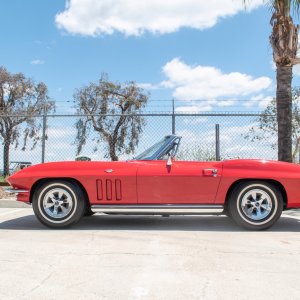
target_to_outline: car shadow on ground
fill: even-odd
[[[223,216],[173,216],[169,217],[155,216],[141,216],[101,215],[97,214],[90,217],[85,217],[78,223],[67,230],[73,230],[77,231],[84,230],[96,230],[103,231],[107,230],[120,231],[126,230],[139,231],[204,231],[208,232],[212,231],[217,232],[249,232],[248,230],[238,227],[230,218]],[[5,221],[0,224],[0,230],[53,230],[41,225],[34,215],[29,215]],[[300,232],[300,220],[286,216],[280,218],[276,224],[267,231],[269,232]]]

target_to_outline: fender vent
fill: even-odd
[[[97,200],[103,200],[103,191],[102,180],[98,180],[96,181],[97,183]]]
[[[121,200],[122,198],[122,192],[121,185],[121,181],[117,179],[116,181],[115,179],[115,186],[116,196],[116,200]]]
[[[108,201],[116,200],[118,201],[122,200],[122,186],[121,181],[120,179],[110,180],[112,179],[107,179],[104,181],[100,179],[98,179],[97,181],[96,179],[97,196],[97,200],[101,200]]]

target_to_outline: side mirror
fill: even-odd
[[[168,154],[168,157],[166,165],[169,166],[173,165],[172,164],[172,159],[170,154]]]

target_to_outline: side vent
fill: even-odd
[[[108,179],[106,181],[106,200],[112,200],[112,181]]]
[[[116,196],[116,200],[121,200],[122,198],[122,192],[121,185],[121,181],[117,179],[116,181],[115,179],[115,186]]]
[[[96,181],[97,183],[97,200],[103,200],[103,191],[102,180],[98,180]]]
[[[110,201],[114,200],[118,201],[122,200],[122,184],[120,179],[114,179],[116,180],[108,179],[104,180],[98,179],[96,181],[97,196],[97,200],[102,201]]]

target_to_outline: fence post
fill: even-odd
[[[172,99],[172,133],[174,136],[175,132],[175,124],[176,126],[175,121],[175,101],[176,100]]]
[[[219,124],[216,124],[215,126],[215,130],[216,146],[216,161],[220,161],[220,133]]]
[[[41,162],[44,163],[45,161],[45,148],[46,132],[46,120],[47,122],[46,114],[47,112],[46,107],[46,103],[44,106],[43,118],[42,131],[42,155]]]

